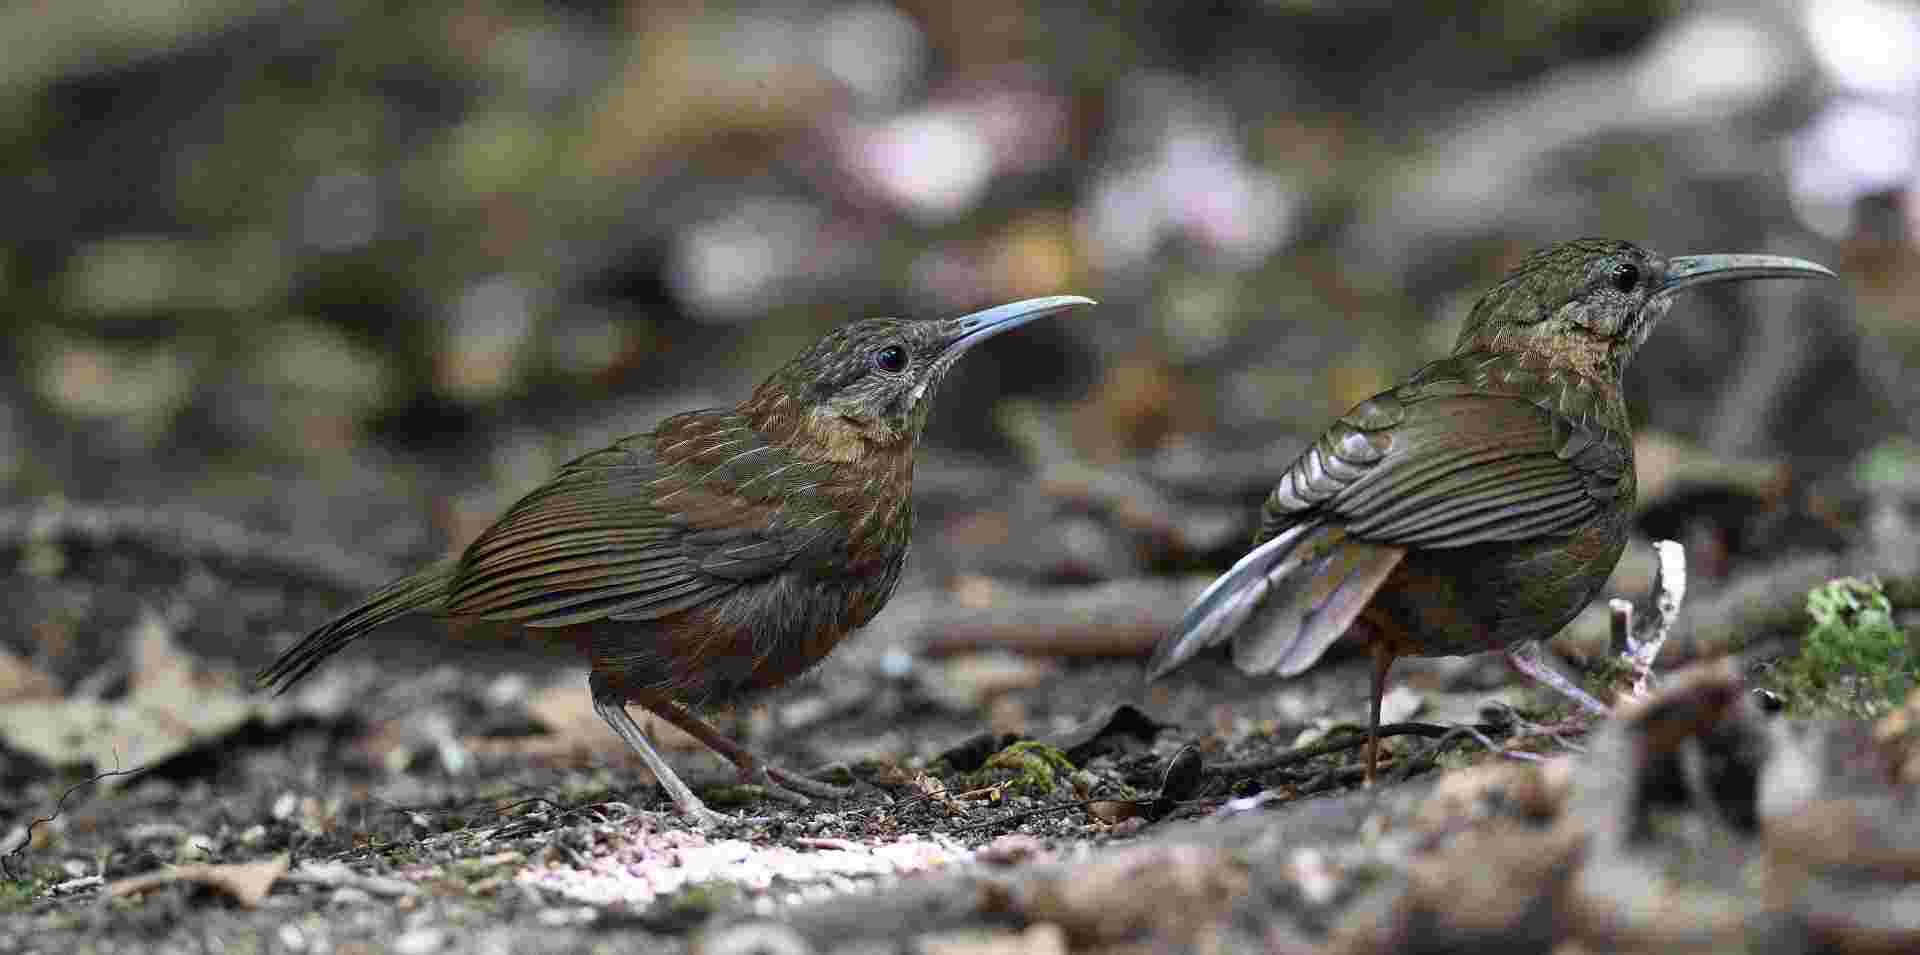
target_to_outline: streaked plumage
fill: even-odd
[[[969,346],[1031,320],[1092,302],[1077,296],[1019,302],[954,320],[866,320],[833,331],[770,378],[737,408],[688,412],[567,463],[553,478],[518,501],[460,554],[383,588],[282,655],[260,678],[283,691],[350,642],[407,612],[425,612],[459,621],[506,623],[577,644],[593,665],[590,684],[600,715],[646,760],[681,810],[704,820],[713,817],[647,744],[623,706],[634,701],[693,734],[759,782],[821,795],[833,789],[771,768],[683,708],[687,704],[724,703],[786,682],[822,660],[839,640],[877,615],[897,586],[911,534],[914,448],[941,377]]]
[[[1552,635],[1592,599],[1621,555],[1636,492],[1630,426],[1621,392],[1621,372],[1681,287],[1715,279],[1832,275],[1815,264],[1769,256],[1706,256],[1665,259],[1625,242],[1587,238],[1536,251],[1477,303],[1451,355],[1422,368],[1400,386],[1363,401],[1338,420],[1284,471],[1265,503],[1253,549],[1200,597],[1154,654],[1148,677],[1160,677],[1206,647],[1231,640],[1235,664],[1245,672],[1297,676],[1342,638],[1363,640],[1376,657],[1371,726],[1375,726],[1387,667],[1397,655],[1458,655],[1508,647]],[[1377,755],[1369,746],[1368,777]]]

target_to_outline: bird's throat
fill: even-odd
[[[881,460],[904,452],[911,459],[913,440],[879,421],[849,418],[829,408],[815,407],[801,413],[787,442],[802,456],[847,465],[878,465]]]

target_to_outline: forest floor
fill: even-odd
[[[8,875],[0,902],[0,951],[465,951],[934,952],[1436,950],[1491,940],[1545,951],[1574,940],[1592,949],[1891,951],[1920,938],[1920,912],[1904,888],[1920,871],[1920,827],[1912,826],[1920,699],[1867,718],[1792,719],[1770,712],[1789,683],[1778,648],[1688,665],[1713,628],[1698,620],[1668,652],[1678,667],[1646,698],[1621,693],[1612,718],[1588,721],[1490,656],[1399,661],[1382,718],[1394,727],[1376,786],[1361,784],[1368,663],[1348,654],[1292,681],[1253,680],[1208,657],[1147,688],[1137,654],[1084,652],[1092,636],[1158,632],[1205,581],[1202,575],[1013,592],[979,580],[946,592],[906,589],[887,615],[797,685],[719,724],[785,765],[849,786],[847,798],[800,808],[774,801],[670,728],[649,729],[700,794],[731,820],[703,831],[690,825],[590,709],[582,671],[533,644],[453,644],[426,620],[355,648],[281,699],[250,693],[244,678],[272,649],[220,656],[224,614],[313,619],[339,598],[268,574],[240,578],[203,564],[195,600],[135,608],[100,677],[67,690],[14,656],[2,673]],[[132,593],[153,557],[103,539],[57,547],[61,560],[11,578],[16,607],[50,592]],[[1757,602],[1702,599],[1697,617]],[[1014,653],[1022,633],[1047,638]]]

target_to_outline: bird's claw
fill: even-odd
[[[768,768],[768,775],[782,787],[816,798],[826,800],[837,800],[851,797],[855,791],[854,787],[836,785],[776,768]]]
[[[742,782],[761,786],[770,798],[799,807],[811,806],[812,799],[833,800],[843,799],[852,795],[854,788],[838,786],[789,772],[783,769],[756,762],[753,766],[741,768]]]
[[[1591,715],[1601,717],[1609,715],[1611,709],[1593,697],[1541,658],[1541,647],[1537,641],[1528,641],[1509,648],[1505,655],[1507,661],[1514,670],[1557,692]]]
[[[689,807],[676,807],[677,811],[691,822],[696,829],[707,830],[736,821],[733,817],[713,810],[702,804],[696,804]]]
[[[768,798],[799,808],[803,808],[811,805],[811,800],[805,795],[781,784],[775,780],[774,775],[764,764],[756,764],[748,768],[741,768],[740,777],[743,783],[760,787]]]

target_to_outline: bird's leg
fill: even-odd
[[[1371,787],[1374,783],[1379,751],[1379,730],[1382,701],[1390,668],[1396,654],[1385,642],[1376,640],[1371,643],[1373,662],[1372,687],[1369,718],[1367,756],[1364,780],[1366,786]]]
[[[772,797],[798,805],[809,805],[807,798],[838,799],[851,795],[851,789],[832,785],[792,773],[771,764],[731,739],[660,691],[642,690],[634,693],[633,700],[661,718],[681,729],[737,767],[743,780],[764,786]]]
[[[1593,715],[1604,717],[1610,713],[1608,708],[1540,658],[1540,642],[1530,640],[1508,648],[1505,654],[1506,660],[1513,669],[1560,693]]]
[[[610,686],[601,672],[596,670],[590,676],[590,686],[595,710],[623,741],[642,758],[672,800],[679,812],[691,818],[702,828],[726,821],[728,817],[707,808],[649,743],[640,727],[626,710],[624,694]]]

